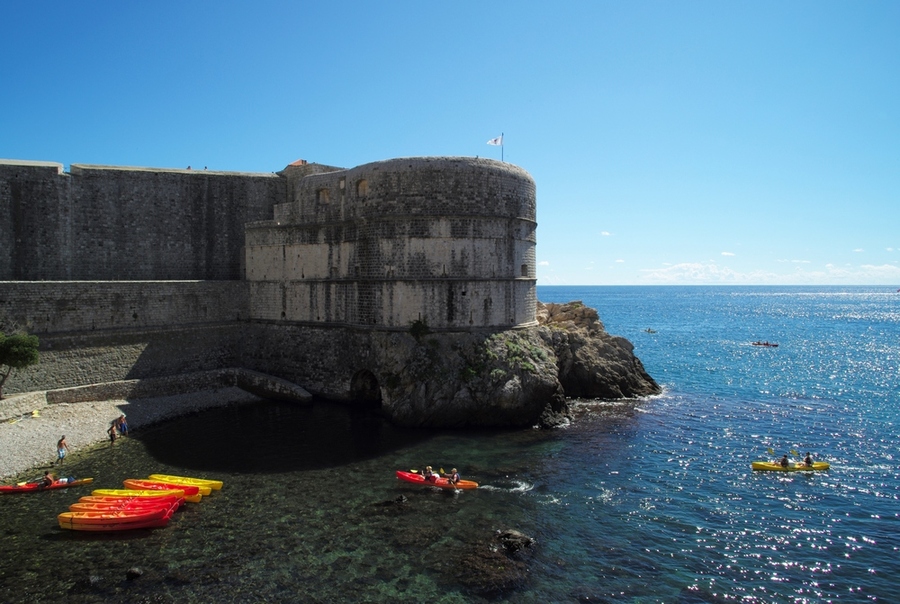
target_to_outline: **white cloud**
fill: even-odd
[[[624,259],[618,259],[614,262],[619,263],[623,263],[625,262]]]
[[[640,282],[650,284],[761,284],[784,285],[878,285],[900,283],[900,267],[892,264],[851,266],[839,267],[833,264],[827,264],[821,269],[810,270],[798,265],[789,273],[781,274],[763,270],[755,270],[748,272],[741,272],[710,262],[706,263],[682,263],[655,269],[641,269]],[[807,260],[802,264],[810,264]]]
[[[549,261],[540,261],[539,263],[538,261],[538,266],[548,266],[550,265]]]
[[[720,254],[723,256],[735,256],[735,254],[731,252],[728,252],[724,251]]]
[[[864,249],[860,248],[857,248],[853,250],[853,252],[858,253],[864,252]]]
[[[611,233],[607,231],[601,231],[600,235],[601,234],[603,236],[611,236]]]
[[[893,247],[888,247],[887,246],[886,251],[891,252],[895,251]]]

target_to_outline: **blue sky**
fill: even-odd
[[[504,133],[503,159],[527,169],[538,185],[538,284],[831,284],[900,285],[900,1],[688,2],[346,2],[66,2],[6,2],[0,14],[0,158],[78,163],[272,172],[299,158],[344,167],[395,157],[429,155],[501,157],[501,148],[486,145],[487,140]]]

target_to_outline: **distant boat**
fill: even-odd
[[[754,346],[771,347],[777,347],[780,345],[777,343],[771,343],[767,341],[763,342],[764,341],[758,341],[750,343]]]
[[[648,329],[643,330],[647,333],[653,334],[657,333],[657,331],[650,328],[646,328]]]

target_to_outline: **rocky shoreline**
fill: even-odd
[[[66,403],[47,403],[46,396],[38,396],[34,393],[11,396],[0,401],[0,480],[5,483],[35,478],[57,460],[56,443],[64,434],[69,447],[69,457],[75,457],[87,453],[108,442],[107,430],[111,421],[125,413],[131,430],[139,430],[143,427],[197,411],[234,404],[261,401],[262,399],[236,386],[162,397]],[[60,467],[64,473],[66,461]]]

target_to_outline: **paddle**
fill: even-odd
[[[798,458],[801,457],[800,453],[796,450],[791,448],[790,453]]]
[[[774,452],[773,448],[769,447],[768,449],[767,447],[767,453],[770,455],[775,456],[775,452]]]

